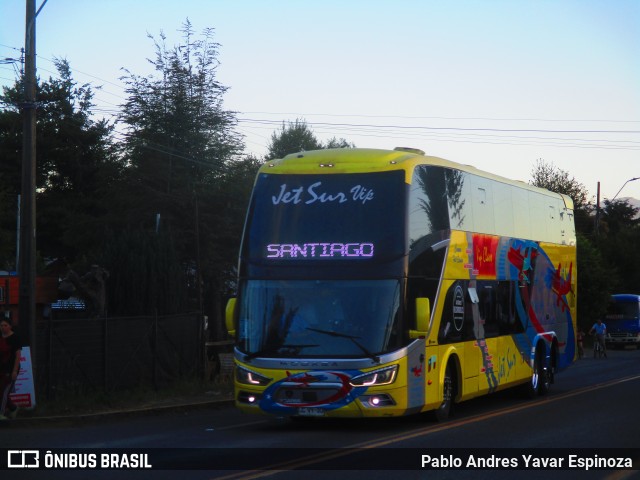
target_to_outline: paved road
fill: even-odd
[[[505,392],[467,402],[459,406],[453,419],[443,425],[420,417],[374,421],[314,421],[299,423],[287,420],[244,415],[229,407],[199,409],[153,415],[120,417],[51,424],[21,426],[17,423],[0,431],[0,448],[78,449],[169,449],[153,451],[154,462],[184,463],[191,466],[204,465],[210,470],[190,471],[143,472],[85,471],[32,472],[28,475],[13,478],[209,478],[259,478],[264,475],[282,478],[300,478],[300,472],[282,472],[217,471],[218,466],[224,464],[237,468],[286,462],[285,468],[309,469],[303,476],[311,478],[394,478],[400,475],[385,469],[420,461],[424,453],[435,458],[442,453],[466,458],[478,448],[498,449],[481,451],[480,458],[495,454],[519,456],[520,467],[524,464],[521,455],[550,449],[569,448],[582,452],[589,458],[607,453],[607,448],[631,448],[636,458],[640,453],[640,350],[610,351],[607,360],[583,359],[558,376],[549,395],[532,401],[524,399],[517,391]],[[402,478],[509,478],[527,476],[531,478],[604,478],[614,480],[633,477],[634,472],[625,471],[543,470],[464,470],[456,471],[436,469],[427,471],[409,470],[401,472]],[[346,470],[317,471],[328,467]],[[367,470],[374,463],[377,470]]]

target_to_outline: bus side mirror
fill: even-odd
[[[409,334],[411,339],[420,338],[424,338],[427,336],[430,317],[430,303],[429,298],[424,297],[424,298],[416,298],[416,330],[410,330]]]
[[[235,318],[236,302],[237,298],[230,298],[227,303],[225,311],[225,323],[227,331],[230,336],[235,336],[235,329],[234,322]]]

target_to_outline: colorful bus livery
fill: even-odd
[[[415,151],[404,150],[337,149],[299,153],[264,165],[257,174],[240,250],[238,296],[227,305],[227,327],[235,337],[235,402],[246,412],[294,416],[398,416],[433,410],[439,419],[447,418],[452,404],[520,384],[532,394],[545,393],[558,372],[572,363],[575,355],[576,255],[572,202],[569,198]]]

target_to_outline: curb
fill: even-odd
[[[120,417],[150,415],[177,412],[185,412],[202,409],[211,408],[222,408],[234,405],[234,397],[231,395],[213,400],[206,400],[194,402],[188,402],[146,406],[116,410],[112,410],[74,415],[70,414],[60,415],[23,417],[19,416],[14,419],[0,423],[0,427],[12,425],[21,426],[45,424],[70,423],[81,423],[93,421],[98,421]]]

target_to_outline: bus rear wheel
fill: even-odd
[[[544,351],[538,348],[536,351],[532,374],[529,382],[527,386],[527,397],[534,398],[538,395],[544,395],[548,393],[550,387],[551,379],[549,372],[544,365]]]

